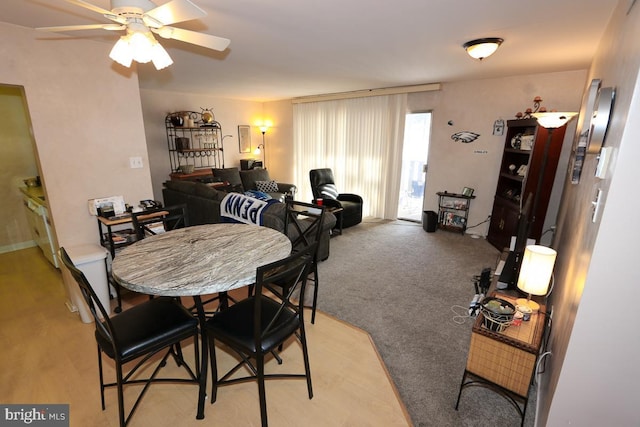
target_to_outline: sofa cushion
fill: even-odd
[[[267,170],[260,168],[240,171],[241,180],[245,190],[256,190],[256,181],[270,181],[271,179]]]
[[[198,183],[191,181],[176,181],[172,180],[164,183],[165,187],[173,190],[192,195],[196,194]]]
[[[224,191],[220,191],[213,187],[199,182],[196,186],[196,190],[194,194],[197,196],[218,201],[221,201],[224,197],[226,193]]]
[[[271,180],[269,181],[257,181],[255,182],[257,190],[266,193],[273,193],[278,192],[278,185],[276,181]]]
[[[232,167],[230,168],[226,168],[220,169],[216,168],[212,168],[212,172],[213,176],[229,183],[233,191],[242,193],[246,190],[252,189],[243,186],[243,182],[240,175],[240,172],[237,167]]]

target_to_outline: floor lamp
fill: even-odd
[[[537,220],[536,216],[539,200],[548,160],[548,156],[551,145],[553,132],[554,130],[563,126],[571,120],[577,113],[573,112],[543,112],[531,114],[537,119],[539,125],[548,131],[547,138],[545,145],[539,174],[532,208],[532,223]]]
[[[265,134],[268,129],[268,126],[264,125],[259,127],[262,134],[262,144],[259,144],[254,152],[254,154],[259,155],[262,151],[263,157],[263,168],[267,169],[266,168],[266,160],[265,139]]]

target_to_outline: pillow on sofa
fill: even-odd
[[[257,190],[261,192],[268,193],[275,193],[279,191],[278,189],[278,185],[275,181],[271,180],[269,181],[257,181],[255,182]]]
[[[326,184],[321,186],[320,191],[321,194],[323,198],[336,200],[339,194],[337,188],[334,184]]]

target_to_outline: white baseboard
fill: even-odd
[[[13,244],[10,245],[0,246],[0,254],[5,253],[16,251],[33,247],[37,246],[36,242],[32,240],[31,241],[27,241]]]

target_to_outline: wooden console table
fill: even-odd
[[[473,326],[467,363],[460,386],[455,408],[458,409],[463,389],[470,386],[483,386],[493,390],[509,400],[518,411],[521,417],[521,426],[523,425],[528,401],[530,385],[534,377],[537,358],[540,350],[545,324],[545,306],[541,304],[539,313],[532,315],[529,321],[523,321],[519,326],[511,325],[502,332],[491,331],[484,326],[484,316],[479,313]],[[496,297],[501,298],[515,305],[515,297],[499,293],[493,293]],[[522,408],[518,402],[523,403]]]

